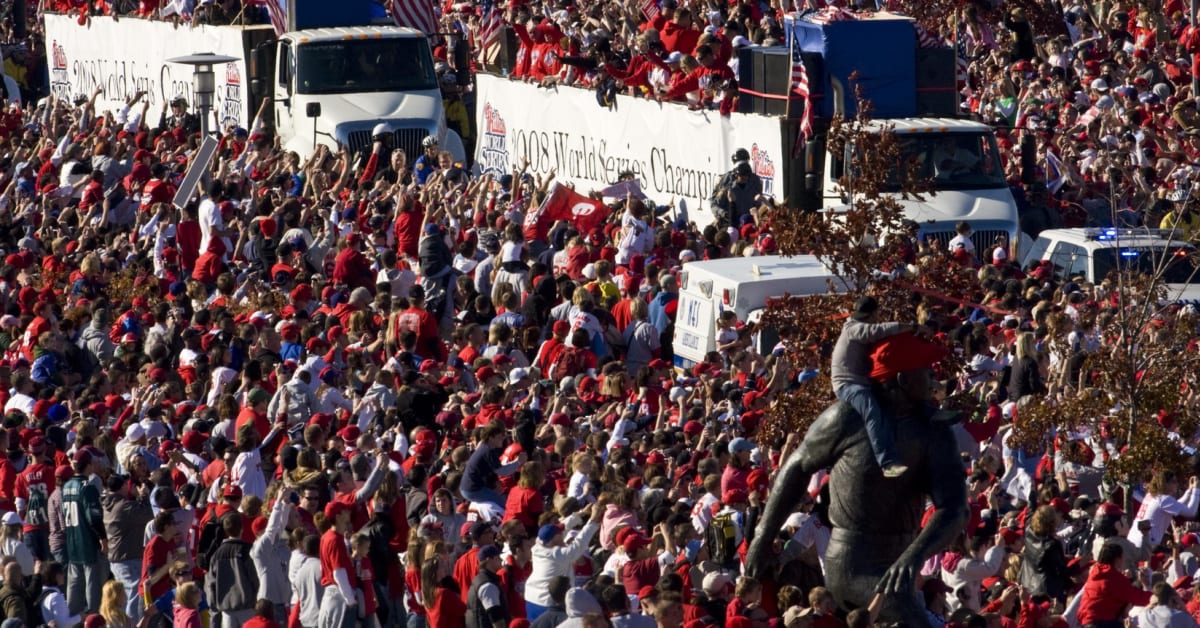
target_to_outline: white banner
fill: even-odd
[[[532,172],[544,174],[555,168],[557,180],[572,183],[583,194],[613,185],[621,172],[630,171],[640,180],[645,194],[662,206],[675,197],[677,206],[687,211],[687,219],[702,227],[713,222],[707,201],[720,177],[732,167],[731,156],[738,147],[750,151],[755,172],[763,179],[764,193],[783,199],[782,137],[779,119],[742,113],[723,118],[717,111],[689,111],[686,106],[619,96],[613,110],[598,106],[595,91],[566,87],[546,89],[481,73],[477,78],[477,119],[480,138],[476,148],[477,168],[484,172],[509,173],[527,157]]]
[[[115,21],[107,17],[93,17],[87,26],[81,26],[73,16],[47,14],[45,18],[51,92],[57,97],[70,100],[80,96],[90,97],[98,86],[104,90],[97,102],[97,111],[117,111],[137,90],[146,91],[150,100],[148,124],[155,125],[163,103],[182,96],[190,103],[196,102],[192,92],[192,66],[168,63],[164,59],[204,52],[237,57],[239,61],[215,67],[216,91],[213,103],[223,126],[231,122],[248,129],[253,111],[248,111],[248,84],[241,29],[233,26],[175,26],[173,22],[126,18]]]

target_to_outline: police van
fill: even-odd
[[[815,256],[804,255],[791,257],[777,256],[743,257],[694,262],[684,264],[679,276],[679,301],[673,338],[674,366],[680,369],[689,369],[702,360],[707,353],[716,350],[717,324],[722,311],[733,311],[741,322],[757,321],[769,298],[787,295],[802,296],[828,293],[831,284],[836,291],[848,290],[849,286]],[[772,330],[764,330],[756,336],[756,348],[762,353],[769,351],[778,340]]]
[[[1159,276],[1162,283],[1166,285],[1168,298],[1173,301],[1196,302],[1200,299],[1200,273],[1197,269],[1197,261],[1200,257],[1195,246],[1179,232],[1166,229],[1067,228],[1043,230],[1027,251],[1022,266],[1027,268],[1034,262],[1048,262],[1052,265],[1056,274],[1064,278],[1080,278],[1091,283],[1099,283],[1115,270],[1131,270]]]

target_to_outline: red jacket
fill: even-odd
[[[1120,618],[1123,609],[1128,606],[1145,606],[1150,602],[1151,592],[1137,589],[1124,574],[1105,564],[1097,564],[1093,568],[1084,587],[1078,614],[1078,620],[1081,625],[1085,625],[1105,621],[1114,621]]]

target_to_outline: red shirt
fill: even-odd
[[[365,559],[354,559],[355,569],[355,575],[357,576],[359,583],[358,589],[362,591],[363,595],[363,610],[367,615],[374,614],[378,607],[375,595],[374,581],[375,579],[370,561]]]
[[[259,616],[255,616],[241,624],[241,628],[280,628],[280,625],[276,622]]]
[[[423,212],[419,210],[419,205],[418,208],[398,212],[395,222],[394,233],[397,244],[398,252],[413,258],[417,258],[418,254],[420,231],[424,216]]]
[[[16,477],[15,492],[17,498],[25,501],[25,525],[23,530],[25,533],[49,529],[48,512],[48,500],[50,495],[55,489],[54,468],[39,462],[29,466]],[[40,498],[40,512],[28,512],[28,505],[32,494]]]
[[[143,562],[140,589],[144,593],[151,574],[169,562],[172,553],[175,549],[175,544],[156,534],[144,550],[142,564]],[[157,600],[168,592],[174,586],[172,576],[169,574],[156,582],[150,585],[149,599]]]
[[[453,578],[460,588],[462,601],[465,603],[471,585],[478,572],[479,567],[478,558],[479,547],[472,547],[458,559],[454,567],[453,574]],[[431,616],[430,626],[437,626],[438,624],[432,620],[432,609]]]
[[[654,586],[662,575],[658,555],[639,560],[632,560],[626,563],[622,568],[621,578],[628,596],[637,596],[644,586]]]
[[[1125,606],[1146,606],[1151,598],[1151,592],[1137,589],[1124,574],[1105,564],[1095,564],[1084,586],[1078,613],[1078,620],[1081,625],[1118,620]]]
[[[260,443],[270,432],[270,424],[265,414],[256,413],[252,407],[243,407],[240,411],[235,422],[235,430],[240,430],[245,424],[252,424],[258,436]]]
[[[202,233],[198,221],[192,220],[186,220],[178,223],[176,230],[176,240],[180,254],[181,261],[184,268],[192,268],[200,253],[199,248],[202,237]]]
[[[525,594],[525,584],[532,572],[532,563],[525,567],[513,564],[511,555],[507,563],[498,574],[501,584],[502,593],[506,596],[508,609],[512,619],[526,619]]]
[[[443,587],[437,587],[435,595],[435,599],[432,605],[427,608],[427,625],[433,628],[449,628],[465,625],[466,606],[464,601],[450,589]]]
[[[354,577],[355,573],[354,567],[347,550],[345,540],[342,535],[338,534],[335,528],[331,528],[322,535],[320,543],[319,556],[321,568],[321,586],[325,587],[335,585],[334,572],[338,569],[344,569],[352,587],[355,583]]]
[[[396,320],[396,335],[403,331],[413,331],[417,336],[417,353],[426,358],[430,358],[442,363],[446,361],[446,350],[440,339],[438,324],[433,315],[426,310],[414,307],[410,307],[402,312]]]
[[[545,501],[541,493],[537,490],[516,486],[508,494],[503,521],[517,520],[528,529],[536,527],[538,518],[544,510]]]

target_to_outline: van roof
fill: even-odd
[[[835,274],[815,256],[803,255],[787,257],[778,255],[770,256],[740,257],[691,262],[683,265],[683,271],[693,275],[700,274],[724,278],[734,278],[742,282],[781,279],[793,277],[818,276],[826,276]],[[753,273],[756,266],[759,274]]]
[[[412,28],[380,25],[381,26],[327,27],[306,29],[292,33],[296,40],[302,43],[354,39],[403,38],[412,38],[425,37],[422,33]]]
[[[1119,229],[1063,228],[1044,230],[1039,235],[1039,239],[1044,238],[1051,241],[1061,241],[1083,246],[1087,248],[1136,247],[1169,246],[1191,246],[1181,232],[1173,232],[1168,229]]]
[[[926,132],[971,132],[975,133],[982,132],[988,132],[993,129],[989,126],[975,121],[949,118],[901,118],[871,121],[871,127],[880,128],[886,124],[891,124],[896,134]]]

